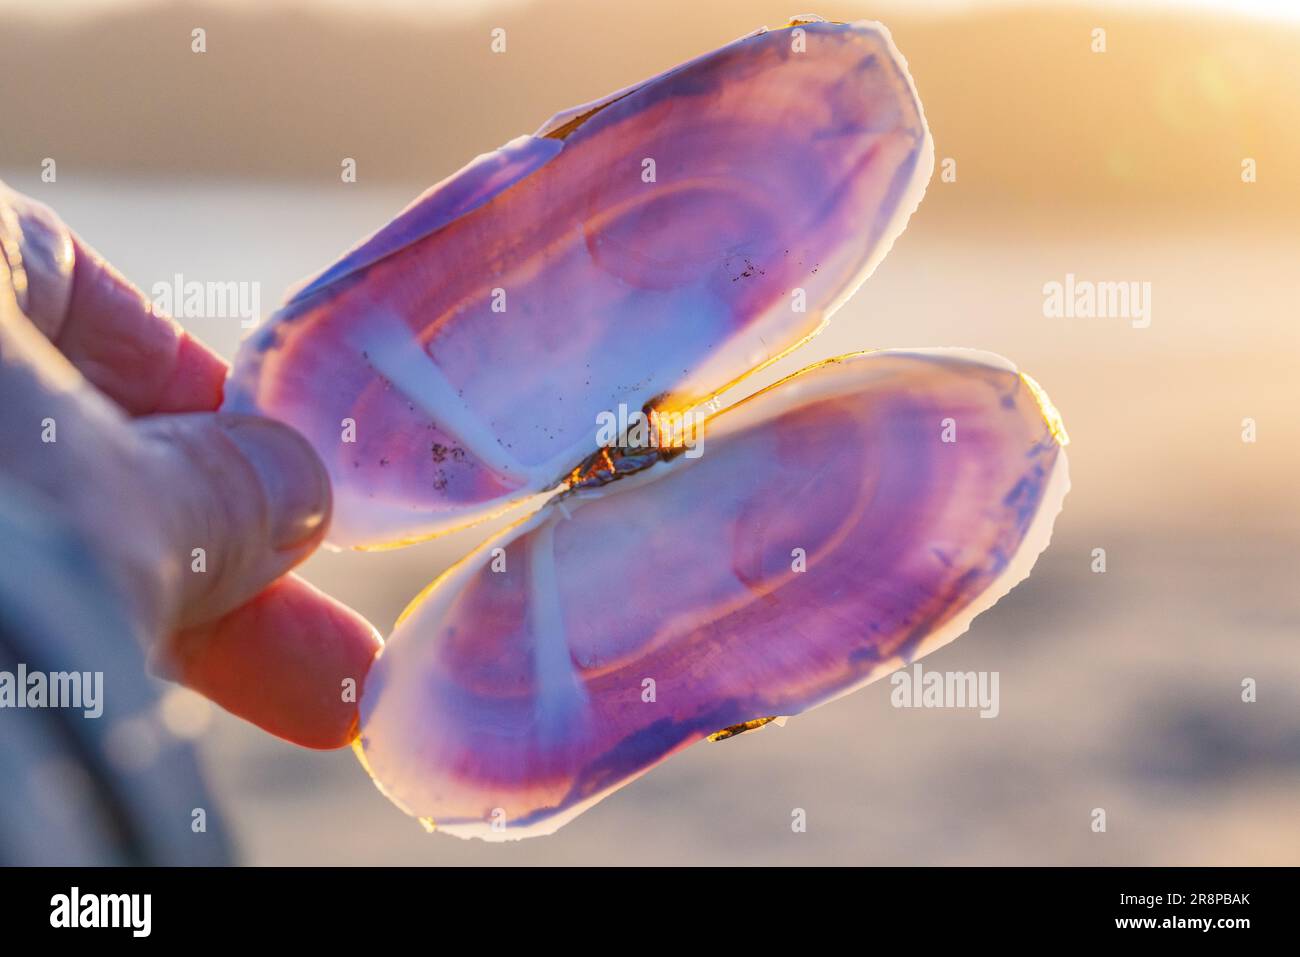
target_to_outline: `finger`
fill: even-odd
[[[0,206],[7,208],[16,227],[26,295],[19,299],[25,314],[95,386],[133,415],[161,412],[213,410],[220,405],[226,367],[223,361],[172,319],[153,310],[145,296],[63,224],[49,208],[0,185]]]
[[[250,602],[209,624],[176,633],[155,655],[154,670],[197,691],[234,714],[278,736],[307,747],[326,749],[344,746],[355,737],[358,722],[357,705],[363,679],[381,644],[378,634],[360,615],[320,592],[293,574],[276,581]]]
[[[74,235],[74,278],[68,311],[54,343],[89,380],[133,415],[170,412],[215,410],[221,403],[226,364],[200,341],[186,333],[174,319],[155,312],[144,295]]]
[[[288,426],[252,416],[195,413],[138,419],[134,426],[143,441],[145,482],[156,507],[180,599],[172,619],[178,628],[211,622],[243,604],[307,556],[323,539],[330,509],[330,487],[324,468],[306,440]]]

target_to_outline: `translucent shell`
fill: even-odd
[[[305,286],[242,349],[227,390],[227,409],[267,414],[296,426],[321,451],[335,485],[331,540],[341,545],[374,546],[414,540],[477,520],[551,487],[593,448],[596,415],[620,405],[692,404],[776,358],[806,339],[855,290],[888,249],[920,199],[933,165],[932,147],[911,81],[881,26],[813,23],[752,35],[609,98],[559,115],[531,137],[520,137],[433,188],[388,225]],[[340,441],[350,421],[353,441]]]
[[[996,355],[943,351],[866,353],[809,368],[708,421],[699,458],[683,457],[593,492],[574,492],[482,547],[448,572],[408,609],[367,679],[362,705],[363,759],[385,793],[405,809],[453,834],[498,839],[547,833],[677,750],[720,730],[766,717],[795,715],[848,692],[952,640],[1027,573],[1048,540],[1068,485],[1059,421],[1039,389]]]
[[[227,408],[266,414],[294,425],[315,444],[333,477],[333,542],[364,547],[415,541],[527,501],[531,511],[444,574],[407,609],[363,685],[358,753],[381,789],[405,810],[453,834],[498,839],[547,833],[684,746],[810,710],[950,641],[1024,576],[1045,545],[1068,484],[1060,420],[1037,384],[994,355],[949,350],[863,353],[814,366],[707,419],[699,458],[678,450],[598,449],[601,417],[617,409],[702,412],[703,402],[813,336],[886,254],[919,200],[933,168],[933,148],[910,77],[882,26],[801,20],[783,30],[761,31],[641,84],[565,113],[448,178],[300,290],[242,349],[227,390]]]

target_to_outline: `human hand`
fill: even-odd
[[[144,296],[70,232],[52,212],[0,185],[0,475],[35,493],[54,517],[79,534],[89,555],[113,581],[157,674],[176,680],[272,733],[308,747],[329,748],[346,745],[356,734],[356,694],[346,694],[348,678],[357,690],[381,642],[364,618],[288,572],[321,544],[330,516],[330,486],[323,468],[307,442],[285,425],[250,416],[218,413],[226,369],[223,361],[167,317],[155,313]],[[33,582],[52,601],[58,601],[61,582]],[[0,541],[0,562],[23,561]],[[202,549],[204,569],[199,572],[195,549]]]

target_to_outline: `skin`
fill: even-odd
[[[154,312],[146,298],[47,209],[0,184],[0,474],[43,501],[42,515],[73,530],[85,545],[87,559],[105,571],[148,653],[151,671],[192,688],[233,713],[283,738],[314,749],[342,747],[355,738],[360,684],[380,644],[377,631],[359,615],[288,572],[319,546],[327,531],[331,504],[328,478],[311,447],[294,430],[266,419],[218,413],[227,366],[170,318]],[[205,549],[206,571],[193,571],[193,548]],[[23,561],[0,540],[0,563]],[[59,583],[34,583],[57,601]],[[56,442],[41,441],[54,421]],[[355,681],[357,695],[343,693],[346,680]]]

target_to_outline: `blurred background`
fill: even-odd
[[[781,27],[795,14],[884,21],[910,65],[936,140],[936,174],[919,211],[880,269],[818,339],[753,381],[755,387],[826,356],[869,347],[966,345],[1006,354],[1048,389],[1069,427],[1073,490],[1034,575],[925,667],[1000,672],[1001,714],[893,709],[886,681],[764,733],[691,748],[546,839],[494,846],[426,833],[378,794],[351,754],[301,751],[179,692],[168,697],[160,729],[196,742],[242,860],[249,863],[1300,864],[1300,104],[1300,7],[1290,1],[1092,4],[827,1],[812,11],[760,0],[549,0],[165,3],[148,0],[0,0],[0,178],[48,203],[145,291],[182,273],[186,280],[259,283],[266,315],[286,288],[380,225],[425,187],[560,110],[650,76],[762,26]],[[379,554],[320,553],[305,568],[306,577],[359,609],[385,634],[407,600],[485,534],[477,530],[406,550]],[[1150,323],[1044,315],[1044,284],[1077,280],[1150,283]],[[237,318],[192,318],[186,325],[229,358],[244,331]],[[1092,809],[1107,809],[1107,833],[1091,831]],[[794,807],[807,810],[807,833],[791,832]],[[1242,679],[1256,679],[1258,701],[1242,703]],[[507,52],[492,53],[491,30],[506,30]],[[357,182],[341,181],[343,158],[356,159]],[[206,31],[206,53],[191,52],[194,29]],[[1106,549],[1106,573],[1092,571],[1095,548]],[[1242,441],[1248,417],[1258,440]]]

